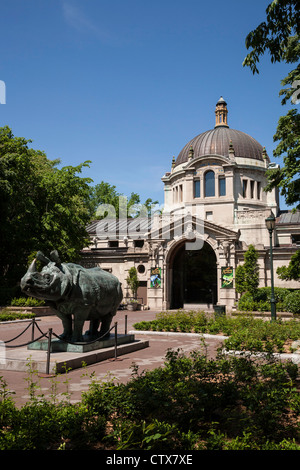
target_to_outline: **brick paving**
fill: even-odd
[[[91,380],[104,381],[111,379],[115,382],[125,383],[132,377],[132,367],[135,363],[141,370],[151,370],[164,364],[166,350],[179,348],[188,353],[193,350],[200,349],[211,358],[215,357],[217,350],[220,346],[222,340],[217,337],[205,339],[205,347],[199,336],[185,334],[174,335],[162,334],[142,334],[136,331],[135,335],[136,339],[149,340],[149,347],[122,356],[116,359],[109,359],[80,369],[76,369],[54,377],[49,377],[35,373],[32,379],[37,384],[36,393],[37,397],[41,395],[48,399],[52,399],[54,394],[57,400],[66,398],[66,393],[72,402],[80,401],[82,392],[88,391]],[[28,382],[29,376],[28,371],[0,370],[0,376],[6,381],[8,389],[14,393],[13,400],[20,407],[29,400]],[[125,333],[125,315],[127,315],[127,331],[134,331],[133,324],[138,321],[155,319],[155,311],[141,311],[131,312],[124,310],[117,313],[113,320],[118,322],[118,333]],[[14,322],[10,323],[0,323],[0,341],[7,341],[14,338],[24,330],[28,323],[22,322]],[[61,321],[55,316],[47,316],[38,318],[38,325],[43,332],[47,332],[49,328],[53,328],[53,332],[58,335],[62,332]],[[23,344],[31,340],[31,332],[30,327],[25,333],[8,345],[18,345]],[[33,357],[34,351],[30,350],[27,355]],[[41,333],[37,332],[35,337]],[[6,353],[9,354],[9,348]]]

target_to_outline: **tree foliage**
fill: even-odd
[[[0,235],[0,287],[12,287],[17,285],[38,250],[48,253],[56,249],[64,261],[76,261],[81,250],[90,243],[86,227],[91,220],[96,216],[99,205],[105,204],[115,208],[115,217],[119,216],[121,196],[116,187],[104,182],[92,187],[92,179],[81,177],[82,167],[88,167],[91,162],[87,161],[77,166],[66,166],[59,169],[60,159],[49,160],[44,152],[30,148],[31,141],[21,137],[15,137],[8,126],[0,128],[0,218],[1,222]],[[135,217],[141,214],[142,208],[139,195],[131,192],[130,199],[124,198],[125,206],[125,214],[130,217]],[[149,198],[143,205],[144,211],[149,212],[158,203]]]
[[[259,73],[257,64],[258,64],[261,56],[268,52],[272,63],[284,61],[288,63],[296,63],[299,59],[300,53],[298,40],[300,31],[299,0],[274,0],[268,6],[266,10],[266,21],[262,22],[257,28],[249,33],[246,38],[246,48],[251,50],[246,57],[243,64],[250,67],[253,73]]]
[[[141,202],[140,196],[136,193],[132,192],[129,198],[123,194],[117,191],[117,187],[106,182],[102,181],[91,188],[91,193],[90,206],[93,219],[100,219],[105,216],[118,218],[121,216],[131,218],[141,216],[147,217],[159,202],[155,201],[148,197],[144,203]]]
[[[274,141],[280,142],[274,151],[274,156],[277,157],[284,155],[284,166],[281,168],[269,170],[267,172],[268,184],[265,189],[271,191],[273,187],[277,187],[281,189],[281,193],[285,198],[286,203],[289,205],[297,204],[296,208],[300,210],[300,182],[299,178],[300,164],[300,115],[295,109],[291,109],[285,116],[280,117],[276,133],[274,136]]]
[[[292,256],[288,266],[284,266],[278,267],[276,272],[277,272],[279,278],[283,280],[300,280],[300,250],[297,250],[295,254],[293,255]]]
[[[75,167],[69,166],[58,169],[59,160],[49,160],[44,152],[29,148],[30,140],[14,136],[11,129],[7,126],[0,129],[0,215],[1,219],[0,270],[0,285],[14,285],[24,273],[29,260],[34,256],[37,250],[48,252],[57,249],[65,261],[75,260],[79,252],[87,244],[87,237],[86,226],[90,218],[89,204],[90,190],[89,183],[93,180],[79,176],[83,167],[88,166],[90,162],[86,162]]]
[[[126,281],[132,292],[134,299],[136,299],[137,295],[137,291],[139,286],[139,282],[137,274],[137,270],[135,267],[131,267],[128,272],[128,275]]]
[[[257,261],[259,255],[253,245],[249,245],[248,249],[244,255],[244,264],[238,266],[236,270],[235,279],[236,291],[239,293],[243,293],[248,292],[252,294],[257,290],[259,283],[259,269]]]
[[[281,62],[288,64],[297,64],[281,82],[282,86],[288,88],[282,88],[279,93],[282,98],[283,105],[291,99],[292,104],[296,104],[300,98],[300,46],[299,42],[300,30],[299,0],[273,0],[266,9],[266,21],[262,22],[257,28],[249,33],[246,38],[246,48],[250,50],[243,63],[244,66],[249,66],[253,73],[259,73],[258,64],[261,56],[268,53],[272,63]],[[300,118],[297,109],[291,109],[287,114],[279,119],[277,130],[274,136],[274,142],[279,142],[274,152],[275,157],[283,156],[283,168],[267,171],[268,184],[265,189],[269,191],[278,186],[288,205],[296,204],[296,208],[300,209],[300,183],[299,179],[300,163]]]

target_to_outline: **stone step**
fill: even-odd
[[[214,306],[213,304],[201,303],[186,303],[183,305],[183,309],[186,310],[202,310],[206,312],[214,312]]]

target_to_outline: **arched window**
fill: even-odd
[[[215,175],[213,171],[211,170],[210,170],[205,173],[205,180],[204,178],[205,184],[205,197],[211,197],[215,196]]]

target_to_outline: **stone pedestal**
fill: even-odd
[[[111,335],[110,338],[105,339],[101,339],[98,341],[88,343],[84,343],[72,344],[65,342],[56,338],[52,339],[51,344],[51,353],[60,352],[70,352],[83,353],[100,349],[114,347],[115,345],[115,339],[114,335]],[[48,351],[48,339],[43,339],[34,342],[28,345],[27,348],[29,350],[37,350]],[[133,334],[117,334],[117,345],[125,344],[129,343],[134,342],[135,338]]]
[[[122,334],[118,335],[117,350],[115,347],[114,335],[109,339],[97,341],[89,344],[81,344],[71,345],[55,338],[51,342],[51,355],[48,354],[48,339],[41,340],[20,348],[11,349],[8,351],[4,360],[0,361],[0,370],[28,371],[29,360],[32,368],[32,369],[44,374],[47,373],[53,374],[64,373],[68,370],[72,370],[98,363],[107,359],[115,360],[117,351],[117,359],[124,355],[135,353],[140,350],[149,347],[149,340],[136,340],[132,331],[129,335]]]

